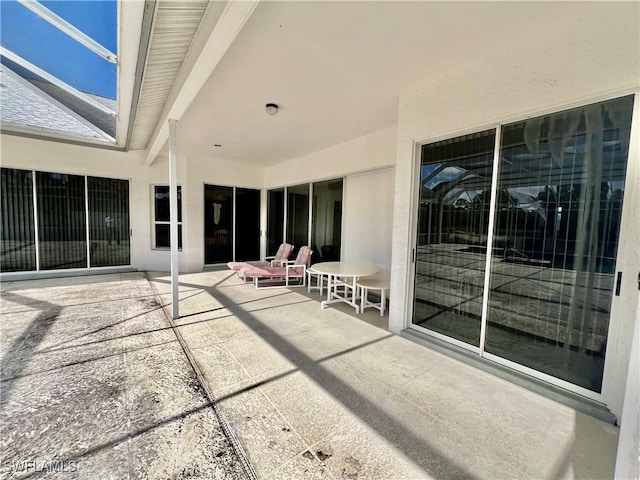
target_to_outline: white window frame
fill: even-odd
[[[156,219],[156,191],[158,187],[164,187],[170,190],[170,186],[167,184],[153,184],[151,187],[151,222],[152,226],[151,231],[151,246],[152,250],[170,251],[170,246],[157,246],[156,229],[156,225],[170,225],[170,221],[160,221]],[[182,227],[184,221],[177,221],[178,228]],[[177,186],[180,194],[182,194],[182,185]],[[179,245],[178,250],[182,252],[182,245]],[[183,215],[179,211],[179,218]],[[181,210],[181,205],[180,203],[180,210]]]

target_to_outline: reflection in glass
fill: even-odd
[[[342,207],[343,179],[313,183],[313,197],[312,246],[313,252],[312,263],[340,260],[341,237]]]
[[[32,172],[23,170],[1,168],[1,179],[0,238],[2,242],[0,253],[0,270],[4,272],[36,270],[35,227],[34,218]]]
[[[155,186],[154,191],[155,239],[155,248],[170,248],[170,186]],[[177,186],[178,234],[178,249],[182,248],[182,216],[181,186]]]
[[[294,250],[291,256],[294,259],[300,247],[308,245],[309,211],[309,184],[304,184],[287,188],[287,242],[294,245]]]
[[[248,261],[260,259],[260,190],[241,188],[236,188],[236,211],[235,234],[235,261]]]
[[[41,269],[56,269],[83,268],[87,267],[87,243],[85,196],[85,177],[81,176],[52,173],[36,172],[36,185],[38,213],[39,256]]]
[[[205,185],[204,195],[205,199],[205,263],[222,263],[233,261],[233,188],[229,187],[212,185]]]
[[[497,244],[492,256],[486,351],[597,392],[601,389],[626,171],[633,97],[626,97],[507,125],[503,131],[494,234]]]
[[[268,190],[267,201],[267,256],[271,256],[275,255],[280,245],[284,240],[284,188]]]
[[[422,146],[420,194],[413,317],[413,323],[430,330],[475,346],[479,345],[489,212],[495,132],[491,130]]]
[[[89,206],[90,265],[92,267],[126,265],[130,264],[129,208],[129,185],[127,180],[123,180],[94,177],[87,177],[88,200]]]

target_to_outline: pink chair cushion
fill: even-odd
[[[260,268],[270,268],[272,264],[271,262],[255,261],[250,262],[228,262],[227,264],[228,268],[234,271],[239,271],[246,267],[253,266]],[[273,261],[286,260],[290,257],[293,247],[292,245],[287,243],[282,243],[279,247]]]

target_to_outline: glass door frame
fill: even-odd
[[[12,271],[2,272],[4,276],[15,276],[17,277],[43,273],[47,274],[65,272],[83,272],[89,270],[94,271],[132,268],[132,234],[131,217],[132,179],[126,177],[106,176],[60,172],[53,172],[46,170],[28,169],[13,167],[2,167],[8,169],[21,170],[30,172],[32,177],[32,184],[31,191],[33,198],[33,206],[32,210],[34,221],[35,270]],[[79,176],[83,177],[85,214],[86,248],[87,257],[86,266],[63,269],[42,269],[40,263],[40,245],[38,220],[39,204],[38,206],[36,179],[38,172],[48,174],[71,175]],[[129,228],[126,233],[129,243],[129,263],[125,265],[101,266],[92,266],[90,256],[90,240],[89,210],[88,177],[102,178],[127,181],[128,187],[128,198],[129,202],[127,216]]]
[[[640,134],[634,131],[640,121],[638,113],[640,109],[640,93],[634,90],[578,102],[508,119],[498,124],[483,125],[414,142],[412,187],[411,192],[410,239],[407,275],[408,285],[405,301],[405,327],[446,343],[476,354],[483,359],[577,394],[603,404],[609,393],[609,384],[607,379],[612,361],[612,348],[605,351],[602,389],[599,393],[485,351],[490,288],[491,264],[500,162],[502,131],[504,125],[587,105],[592,103],[603,102],[628,95],[634,95],[628,157],[625,172],[627,181],[632,182],[633,177],[629,175],[635,160],[630,156],[635,142],[640,142]],[[420,172],[422,160],[422,147],[428,144],[491,129],[495,130],[495,139],[488,227],[483,292],[480,345],[477,347],[440,333],[429,330],[413,323],[414,303],[416,292],[416,272],[418,224],[418,205],[420,201]],[[609,330],[606,338],[610,338],[622,320],[617,321],[613,314],[613,306],[619,300],[612,294]],[[618,245],[622,244],[625,236],[630,235],[630,226],[621,223],[618,241]],[[617,251],[614,273],[619,271],[624,263],[623,252]],[[623,201],[622,219],[629,216],[624,214],[631,209],[631,201]]]
[[[204,204],[206,201],[206,196],[205,191],[207,187],[215,187],[232,188],[232,213],[231,211],[232,219],[231,224],[232,260],[229,261],[236,261],[236,239],[237,231],[236,233],[237,207],[237,189],[254,190],[260,193],[259,213],[260,219],[262,216],[262,201],[263,203],[262,189],[250,187],[242,187],[219,184],[203,183],[203,217],[204,215]],[[204,235],[203,241],[205,262],[204,263],[205,266],[225,265],[227,262],[207,263],[206,260],[206,235]],[[204,225],[204,217],[203,220],[203,229]]]

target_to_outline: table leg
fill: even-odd
[[[324,309],[330,301],[331,300],[332,282],[332,275],[327,275],[328,280],[327,281],[327,300],[322,302],[321,303],[321,309]]]

